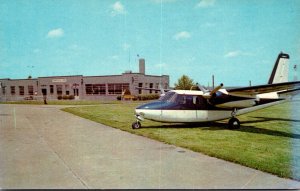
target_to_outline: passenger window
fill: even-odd
[[[194,105],[199,104],[199,98],[197,96],[193,96],[193,104],[196,104]]]
[[[183,95],[177,95],[176,102],[176,103],[181,104],[185,104],[186,102],[186,97]]]
[[[193,96],[188,95],[187,97],[186,95],[186,104],[188,105],[192,105],[193,103]]]
[[[186,104],[186,96],[181,96],[181,104]]]

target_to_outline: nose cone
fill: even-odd
[[[141,105],[136,108],[136,110],[153,109],[160,109],[162,105],[162,102],[158,101],[153,102],[149,103],[148,103]]]

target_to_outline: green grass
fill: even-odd
[[[109,104],[85,107],[78,107],[64,108],[63,110],[88,119],[135,134],[151,138],[170,144],[186,148],[212,156],[244,165],[252,168],[257,169],[284,177],[299,179],[292,176],[292,154],[291,143],[295,136],[292,132],[292,123],[299,123],[300,120],[291,119],[290,114],[291,103],[286,103],[244,115],[238,117],[242,123],[240,129],[232,130],[227,129],[227,120],[215,122],[189,125],[185,124],[170,124],[148,121],[142,122],[143,128],[135,130],[131,129],[131,125],[135,120],[134,113],[134,108],[141,103],[131,103],[123,104]]]

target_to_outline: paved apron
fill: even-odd
[[[26,105],[0,105],[0,188],[6,189],[11,188],[220,188],[234,188],[241,189],[254,188],[275,189],[300,188],[300,182],[282,178],[256,170],[177,147],[125,132],[96,123],[59,110],[62,106]]]

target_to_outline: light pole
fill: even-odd
[[[28,65],[27,68],[30,68],[30,73],[28,77],[28,78],[32,78],[32,69],[34,68],[33,64],[32,66]]]

